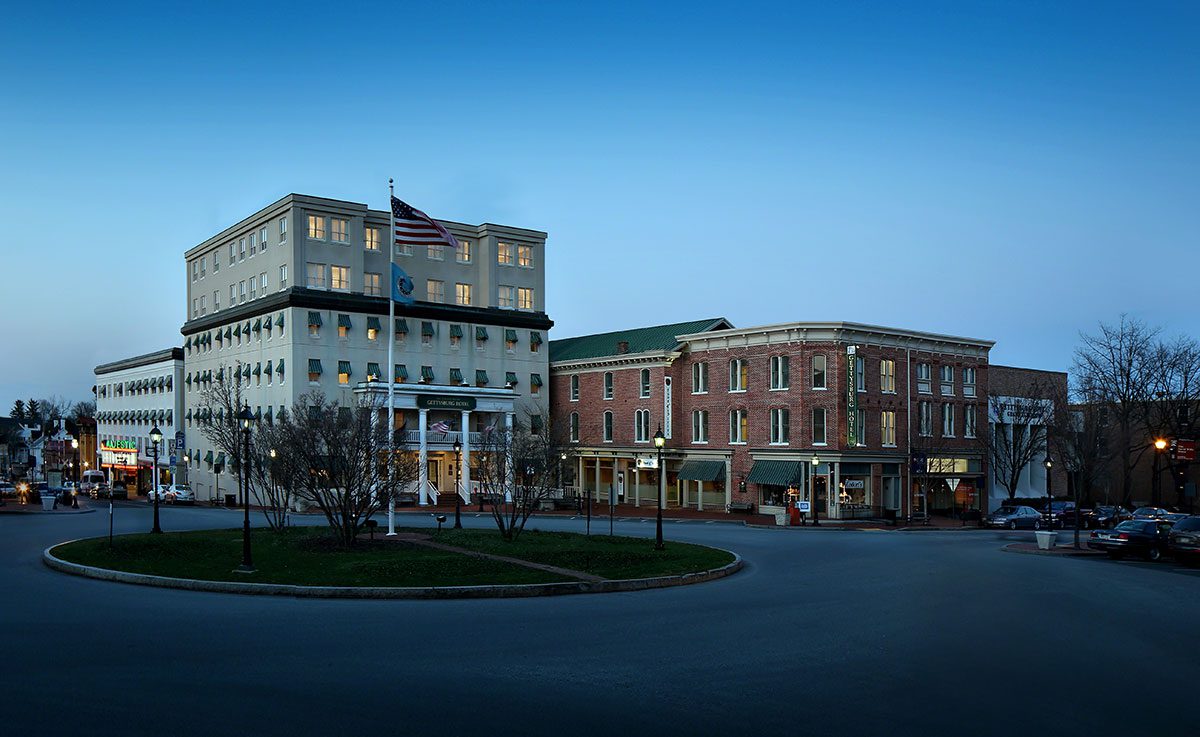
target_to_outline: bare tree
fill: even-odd
[[[1181,336],[1169,341],[1157,341],[1150,354],[1147,371],[1150,397],[1144,406],[1143,422],[1145,442],[1151,447],[1159,438],[1171,441],[1192,437],[1192,413],[1200,401],[1200,344],[1190,337]],[[1177,503],[1182,505],[1184,492],[1182,480],[1186,474],[1186,465],[1177,461],[1173,453],[1163,453],[1177,496]],[[1152,483],[1153,503],[1158,504],[1162,502],[1160,468],[1156,462]]]
[[[477,474],[481,493],[490,500],[492,517],[504,540],[514,541],[519,537],[531,515],[545,502],[560,494],[561,467],[574,455],[573,449],[551,426],[531,427],[527,421],[518,420],[510,432],[502,428],[483,433],[477,452]]]
[[[1153,396],[1152,361],[1159,329],[1146,326],[1143,322],[1123,316],[1116,325],[1101,323],[1095,335],[1081,334],[1081,344],[1075,351],[1074,371],[1079,394],[1106,412],[1112,453],[1121,474],[1121,504],[1129,505],[1131,501],[1133,472],[1144,452],[1151,446],[1143,432],[1146,403]]]
[[[248,471],[252,496],[261,509],[269,528],[278,531],[285,529],[288,524],[290,510],[296,497],[295,465],[287,462],[282,456],[286,452],[282,428],[273,421],[267,423],[257,423],[252,435]],[[278,418],[281,424],[287,422],[286,414]]]
[[[1047,432],[1056,404],[1048,393],[1049,388],[1035,381],[1013,393],[1020,396],[990,396],[988,404],[988,428],[977,434],[978,441],[985,451],[996,482],[1006,491],[1010,500],[1016,497],[1022,475],[1031,463],[1048,451]]]
[[[69,415],[73,422],[78,423],[83,418],[91,418],[95,416],[96,410],[96,403],[92,400],[84,400],[73,403]]]
[[[234,460],[232,469],[238,480],[239,496],[243,481],[240,459],[243,454],[243,439],[237,416],[243,407],[244,397],[244,387],[239,366],[227,367],[223,365],[216,370],[214,379],[201,390],[198,408],[200,418],[199,431],[218,451],[226,454]]]
[[[360,531],[371,516],[408,489],[418,477],[417,460],[410,451],[389,452],[388,423],[381,413],[382,405],[366,396],[353,405],[344,407],[317,391],[302,396],[293,409],[276,423],[277,434],[273,438],[277,452],[274,467],[277,477],[291,485],[293,494],[319,508],[342,547],[352,547]]]

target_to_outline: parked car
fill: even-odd
[[[1168,549],[1179,562],[1190,565],[1200,564],[1200,515],[1190,515],[1179,521],[1173,525],[1168,537]]]
[[[17,489],[12,483],[4,481],[5,482],[0,482],[0,497],[6,496],[13,497],[17,496]]]
[[[103,472],[96,470],[85,470],[80,483],[80,491],[88,494],[95,498],[97,489],[106,483]]]
[[[1168,521],[1174,524],[1186,519],[1189,515],[1187,513],[1177,512],[1170,512],[1162,516],[1162,520]]]
[[[1037,510],[1027,506],[1006,506],[1001,507],[988,516],[985,524],[990,527],[1015,529],[1030,529],[1041,530],[1045,525],[1045,520],[1043,514]]]
[[[171,503],[182,504],[193,504],[195,500],[194,494],[188,484],[160,484],[157,492],[151,491],[148,496],[152,502],[156,494],[161,495],[160,500]]]
[[[104,496],[114,499],[120,499],[124,500],[129,498],[127,489],[125,485],[121,483],[116,483],[107,489],[107,494]]]
[[[1111,558],[1118,559],[1130,554],[1139,554],[1151,561],[1158,561],[1168,549],[1168,537],[1172,527],[1171,523],[1159,520],[1134,519],[1122,522],[1113,529],[1105,531],[1093,531],[1088,541],[1088,548],[1105,551]]]
[[[1112,528],[1121,522],[1132,518],[1132,512],[1120,506],[1098,506],[1093,509],[1083,513],[1083,527],[1088,528]]]
[[[1137,520],[1153,520],[1162,519],[1164,515],[1171,513],[1173,510],[1162,507],[1146,506],[1135,509],[1132,515],[1132,519]]]

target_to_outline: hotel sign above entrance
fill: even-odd
[[[476,409],[476,399],[472,397],[460,397],[429,395],[418,395],[416,399],[417,407],[421,409],[434,410],[449,410],[470,411]]]

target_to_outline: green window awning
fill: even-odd
[[[480,341],[484,341],[488,340],[488,332],[486,327],[480,326],[476,327],[475,336],[476,340]]]
[[[533,373],[535,374],[531,374],[531,380],[530,382],[532,386],[542,387],[542,380],[539,374]]]
[[[268,360],[265,365],[264,369],[264,373],[269,376],[273,373],[273,362],[270,360]]]
[[[214,460],[214,455],[212,450],[209,450],[204,457],[204,461],[208,464],[213,464]]]
[[[251,366],[247,363],[242,366],[242,370],[241,372],[243,377],[249,378],[251,374]]]
[[[273,408],[269,405],[265,413],[265,419],[268,424],[271,424],[273,421]]]
[[[308,372],[311,373],[319,374],[323,373],[322,365],[320,359],[314,359],[310,358],[308,362]]]
[[[252,373],[255,376],[260,376],[262,372],[262,367],[261,363],[256,363]]]
[[[233,335],[240,338],[242,330],[240,324],[239,324],[233,328]]]
[[[463,379],[461,370],[458,368],[451,368],[449,371],[449,375],[450,381],[455,382],[461,383]]]
[[[540,345],[543,341],[540,332],[534,331],[530,331],[530,345]]]
[[[219,344],[223,342],[223,336],[221,331],[217,331],[216,338],[216,339],[218,343]]]
[[[456,324],[452,324],[450,327],[450,338],[463,338],[463,332],[462,325]]]
[[[252,328],[254,332],[261,332],[262,326],[262,319],[258,317],[255,321]]]
[[[227,342],[231,340],[233,333],[232,329],[227,327],[224,332],[225,340]]]
[[[351,369],[351,365],[349,361],[338,361],[338,374],[345,374],[348,376],[352,373]]]
[[[486,371],[477,369],[475,375],[475,381],[477,385],[484,386],[488,384],[488,379]]]
[[[752,483],[785,487],[800,483],[803,471],[801,461],[764,460],[756,460],[746,479],[747,483]]]
[[[518,383],[517,376],[515,372],[506,372],[506,383],[514,386]]]
[[[311,327],[319,327],[323,325],[321,315],[318,311],[308,311],[308,325]]]
[[[367,316],[367,328],[372,329],[377,331],[381,331],[381,327],[380,318],[373,316]]]
[[[261,406],[256,406],[255,415],[255,419],[257,420],[261,420],[262,418],[262,411]]]
[[[381,376],[381,371],[378,363],[372,362],[367,363],[367,381],[377,381]]]
[[[352,325],[350,317],[348,314],[338,314],[338,327],[348,329],[352,328]]]
[[[421,366],[421,376],[423,381],[430,382],[434,381],[434,375],[433,370],[431,366]]]
[[[398,334],[402,334],[406,335],[409,332],[406,319],[402,318],[396,318],[394,321],[394,332]]]
[[[185,377],[185,384],[190,388],[192,381],[191,374],[187,374]]]
[[[223,452],[218,454],[214,462],[214,466],[225,467],[226,463],[226,456]]]
[[[505,341],[511,343],[517,343],[517,333],[515,329],[505,329]]]
[[[284,372],[284,359],[279,359],[277,366],[277,371],[281,376]]]
[[[187,412],[186,413],[186,420],[191,421],[193,416],[193,412],[192,408],[188,408]]]
[[[189,336],[185,341],[185,349],[190,349],[192,345],[192,338]]]
[[[682,480],[689,480],[711,482],[724,478],[725,466],[723,461],[685,460],[678,473],[678,478]]]
[[[403,382],[408,380],[408,374],[406,365],[402,364],[396,364],[394,367],[394,382]]]
[[[282,328],[284,327],[284,313],[279,313],[276,318],[275,323],[277,327]]]
[[[244,334],[248,337],[251,331],[251,324],[249,320],[244,324],[243,330]]]
[[[435,331],[433,322],[427,321],[423,321],[422,323],[421,332],[422,336],[429,336],[431,337],[435,335]]]

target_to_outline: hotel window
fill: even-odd
[[[732,359],[729,364],[729,392],[743,392],[747,390],[748,384],[748,365],[746,359]]]
[[[431,244],[427,248],[427,256],[429,260],[442,261],[444,260],[443,245]]]
[[[521,287],[517,291],[517,308],[523,310],[534,310],[533,288]]]
[[[456,283],[456,304],[463,306],[470,306],[472,303],[472,285],[464,283]]]
[[[517,250],[517,263],[519,267],[528,268],[533,268],[533,247],[529,245],[518,245]]]
[[[894,447],[896,444],[896,412],[891,410],[881,412],[881,442],[883,446]]]
[[[895,360],[885,359],[880,362],[881,393],[895,393]]]
[[[866,392],[865,377],[865,359],[857,356],[854,358],[855,364],[855,381],[856,391],[861,392]]]
[[[331,239],[333,242],[344,243],[348,242],[348,220],[337,218],[330,218],[330,227]]]
[[[510,352],[514,352],[517,344],[517,334],[516,330],[510,329],[505,329],[505,343],[506,351]]]
[[[238,256],[240,261],[245,259],[247,250],[245,237],[240,237],[238,243]]]
[[[378,363],[370,362],[367,365],[367,370],[366,379],[368,382],[379,381],[381,374],[381,370]]]
[[[916,371],[918,393],[925,394],[932,394],[931,373],[931,366],[927,363],[918,363]]]
[[[823,354],[817,354],[812,357],[812,389],[827,389],[827,357]]]
[[[194,261],[192,263],[192,280],[193,282],[197,281],[198,277],[198,262]]]
[[[307,287],[312,288],[325,289],[327,284],[326,280],[325,265],[311,262],[306,265],[307,277]]]
[[[812,411],[812,443],[815,445],[826,445],[826,410],[823,408],[814,408]]]
[[[540,332],[536,331],[530,331],[530,337],[529,344],[531,353],[536,353],[540,352],[540,346],[542,342],[542,338]]]
[[[318,383],[322,372],[322,366],[319,359],[312,359],[310,358],[308,362],[308,379],[310,383]]]
[[[647,398],[650,396],[651,386],[651,377],[649,369],[642,369],[640,372],[639,391],[640,398]]]
[[[207,257],[202,257],[200,261],[200,269],[199,273],[201,280],[206,276],[207,268]]]
[[[340,385],[348,385],[350,380],[351,372],[350,361],[338,361],[338,381]]]
[[[770,362],[770,388],[773,390],[785,390],[789,388],[790,384],[790,380],[789,357],[784,355],[772,356]]]
[[[232,267],[235,263],[236,257],[235,244],[232,240],[228,245],[229,261],[229,265]]]
[[[200,296],[200,314],[204,316],[207,312],[206,305],[207,303],[206,296]]]
[[[475,332],[476,350],[485,350],[487,341],[489,338],[488,329],[484,326],[476,326]]]
[[[511,309],[515,307],[515,286],[500,285],[498,288],[498,298],[497,303],[500,308],[506,308]]]
[[[610,411],[605,411],[603,417],[603,442],[613,442],[613,413]]]
[[[456,250],[456,261],[459,263],[471,263],[472,259],[472,242],[468,240],[458,239]]]
[[[976,438],[977,424],[976,409],[976,405],[966,405],[964,408],[964,437],[969,438]]]
[[[708,426],[708,410],[694,410],[692,414],[692,443],[707,443],[709,439]]]
[[[408,243],[396,243],[394,247],[394,254],[397,256],[412,256],[412,246]]]
[[[229,291],[229,301],[230,307],[234,306],[237,302],[237,284],[231,284]]]
[[[214,274],[218,273],[220,268],[220,253],[219,249],[213,251],[213,268],[212,270]]]
[[[603,399],[610,400],[613,398],[613,372],[605,372],[603,376]]]
[[[940,393],[944,396],[954,396],[954,371],[952,366],[945,365],[940,367]]]
[[[462,325],[458,324],[451,324],[449,327],[449,334],[450,346],[453,348],[457,348],[460,344],[464,334]]]
[[[325,226],[323,217],[316,215],[308,215],[308,237],[311,239],[325,239]]]
[[[708,391],[708,366],[706,362],[699,362],[692,365],[692,394],[706,394]]]
[[[427,279],[427,301],[438,303],[444,302],[444,282],[440,280]]]
[[[971,367],[962,369],[963,395],[968,397],[972,397],[976,396],[976,369]]]
[[[364,294],[372,296],[381,296],[381,274],[377,273],[366,272],[364,275]]]
[[[214,313],[220,311],[220,290],[213,291],[213,309]]]
[[[287,238],[287,217],[283,217],[278,220],[279,228],[279,239],[280,243],[286,242]]]
[[[251,232],[248,237],[249,243],[249,254],[252,258],[256,254],[257,250],[257,242],[256,233]]]
[[[867,446],[866,437],[867,431],[866,427],[867,419],[866,409],[858,409],[856,412],[857,427],[856,438],[856,446]]]
[[[246,280],[239,281],[239,303],[244,303],[247,297]]]
[[[259,284],[260,288],[260,292],[262,296],[266,297],[267,287],[267,277],[264,271],[260,276]]]
[[[748,432],[748,418],[747,411],[743,409],[730,410],[729,418],[730,444],[743,444],[747,442]]]
[[[771,410],[770,415],[771,419],[770,426],[770,443],[776,445],[784,445],[789,443],[790,435],[790,411],[786,408],[776,408]]]
[[[918,432],[920,436],[927,437],[932,436],[932,406],[930,401],[921,401],[918,405]]]
[[[352,322],[350,316],[347,314],[338,314],[338,338],[348,338],[349,332],[352,328]]]
[[[501,242],[497,242],[497,263],[501,265],[513,265],[513,253],[512,244]]]
[[[649,410],[641,409],[636,411],[634,416],[635,424],[635,442],[644,443],[649,442],[650,436],[650,414]]]
[[[580,392],[579,385],[579,375],[571,375],[569,382],[569,397],[570,401],[579,401],[579,396]]]
[[[280,266],[280,279],[279,277],[280,290],[284,290],[287,286],[288,272],[288,268],[286,264]]]
[[[259,230],[259,242],[260,250],[265,251],[267,246],[267,226],[262,226]]]
[[[449,371],[449,381],[451,385],[457,386],[463,384],[463,376],[460,368],[452,367]]]
[[[381,325],[378,317],[371,316],[367,318],[367,338],[371,341],[376,341],[381,330]]]
[[[309,337],[314,338],[320,338],[320,328],[322,325],[322,320],[320,312],[314,311],[309,311],[308,316]]]
[[[540,374],[536,373],[532,373],[530,376],[530,392],[531,396],[536,396],[540,395],[542,384],[542,380]]]
[[[381,232],[379,228],[375,227],[366,227],[364,232],[365,250],[377,252],[380,250],[381,238]]]
[[[579,414],[576,412],[572,412],[569,417],[569,436],[570,442],[576,443],[579,442]]]
[[[942,418],[943,422],[942,433],[942,437],[955,437],[955,420],[954,405],[947,403],[942,403]]]
[[[345,266],[330,265],[331,287],[333,290],[346,291],[350,290],[349,275],[349,268]]]
[[[422,321],[421,328],[422,345],[426,347],[432,346],[436,331],[433,321]]]
[[[257,277],[251,276],[249,279],[249,299],[252,300],[256,299],[257,295]]]

